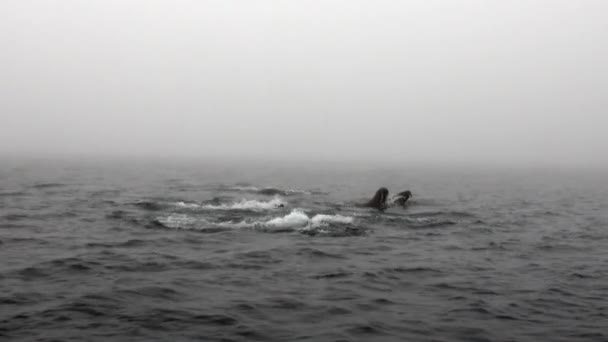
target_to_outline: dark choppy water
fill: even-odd
[[[171,341],[175,340],[270,341],[608,341],[608,184],[602,174],[548,171],[381,170],[229,165],[222,166],[119,163],[24,163],[12,161],[0,166],[0,340],[88,340]],[[384,213],[354,207],[353,203],[368,197],[382,184],[392,191],[411,189],[415,197],[407,210],[393,208]]]

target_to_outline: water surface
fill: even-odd
[[[601,173],[574,171],[472,169],[341,167],[317,165],[249,165],[245,163],[27,162],[10,161],[0,167],[0,338],[7,340],[105,341],[110,340],[149,341],[185,340],[237,341],[607,341],[608,253],[608,183]],[[407,208],[392,208],[383,213],[355,206],[382,185],[394,192],[411,189],[415,196]]]

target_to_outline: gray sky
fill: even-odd
[[[386,160],[394,162],[432,162],[608,164],[608,1],[525,0],[435,1],[280,0],[238,1],[67,0],[57,1],[2,0],[0,6],[0,154],[68,154],[202,157],[213,156],[286,159]]]

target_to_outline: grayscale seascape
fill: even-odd
[[[587,0],[0,0],[0,342],[158,341],[459,342],[608,342],[608,0]]]
[[[311,166],[289,167],[278,165],[146,163],[10,163],[0,168],[0,338],[13,341],[195,341],[606,341],[608,282],[608,186],[602,173],[546,170],[386,169]],[[368,199],[380,184],[396,190],[410,188],[415,195],[407,208],[390,208],[385,212],[353,206],[356,201]]]

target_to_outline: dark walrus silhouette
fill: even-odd
[[[383,211],[389,207],[388,198],[389,192],[387,188],[381,186],[376,192],[372,199],[367,202],[363,206],[377,209]],[[410,190],[406,190],[399,193],[392,199],[390,204],[401,205],[399,206],[405,207],[408,200],[413,196]]]
[[[387,207],[387,200],[389,192],[387,188],[383,187],[380,187],[376,192],[372,199],[365,204],[364,206],[373,208],[377,209],[381,211],[385,210]]]

